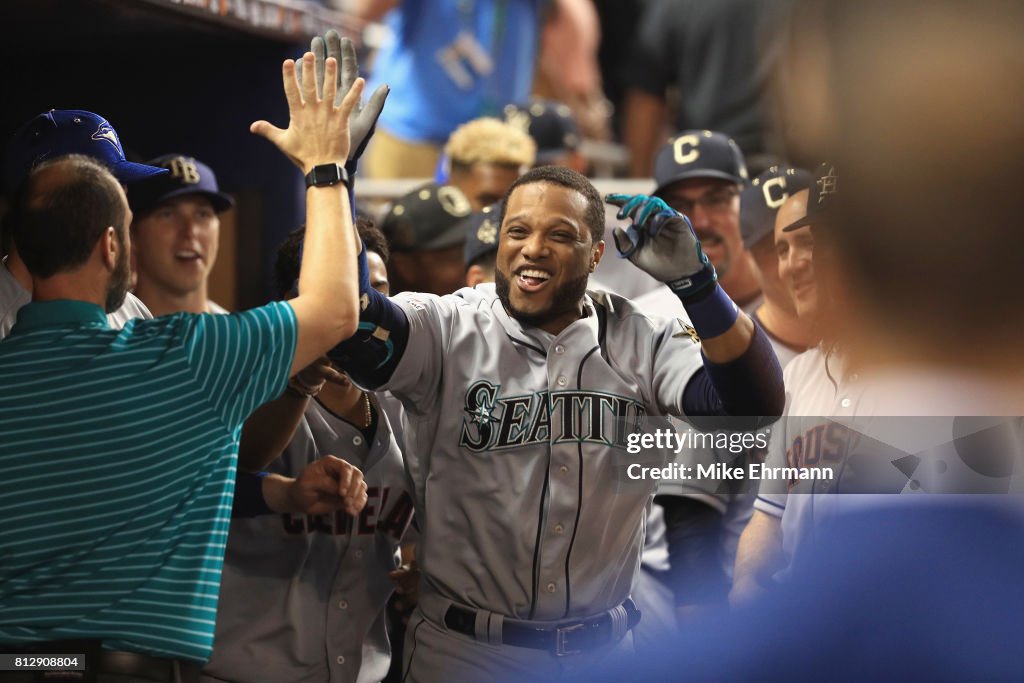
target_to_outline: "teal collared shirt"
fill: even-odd
[[[93,303],[77,300],[60,299],[50,301],[32,302],[21,307],[18,312],[16,322],[10,333],[11,336],[41,328],[67,325],[109,328],[106,314],[101,307]]]

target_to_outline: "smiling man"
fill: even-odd
[[[207,298],[207,280],[217,258],[220,224],[219,215],[234,205],[233,198],[219,190],[216,178],[209,166],[193,158],[179,154],[168,154],[149,161],[150,165],[167,168],[171,173],[141,182],[129,195],[130,204],[136,217],[132,224],[133,251],[138,279],[135,292],[156,316],[178,312],[201,313],[227,313],[224,308]]]
[[[688,222],[656,197],[613,195],[607,198],[632,225],[615,233],[616,245],[637,267],[670,286],[679,296],[703,342],[674,319],[648,318],[622,297],[587,289],[588,278],[604,254],[604,201],[584,176],[563,167],[533,168],[513,184],[503,200],[499,221],[496,282],[442,296],[405,292],[390,300],[371,289],[365,262],[359,265],[363,306],[358,334],[328,355],[364,387],[391,391],[406,407],[406,440],[419,446],[407,456],[421,538],[416,554],[423,574],[419,606],[410,621],[405,647],[406,681],[545,679],[594,667],[608,651],[628,645],[639,615],[630,597],[643,540],[644,518],[654,483],[624,486],[617,473],[626,462],[620,418],[650,415],[778,415],[784,399],[778,365],[767,339],[724,293]]]

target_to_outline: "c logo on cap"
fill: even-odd
[[[698,149],[699,143],[699,137],[696,135],[685,135],[677,138],[673,143],[673,147],[674,159],[677,164],[684,165],[694,162],[701,155]]]
[[[784,203],[788,196],[786,183],[784,177],[776,177],[765,181],[762,190],[765,200],[767,206],[772,209],[777,209]]]

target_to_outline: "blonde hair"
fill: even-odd
[[[513,166],[532,166],[536,156],[536,144],[528,134],[517,128],[496,118],[485,117],[470,121],[460,126],[451,134],[445,147],[445,153],[453,164],[468,166],[477,163],[488,163]]]

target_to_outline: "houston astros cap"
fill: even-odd
[[[117,133],[108,121],[95,113],[82,110],[62,110],[52,109],[33,118],[16,132],[12,144],[7,172],[8,188],[12,191],[20,185],[29,174],[32,168],[43,161],[70,154],[81,154],[95,159],[105,165],[120,182],[126,184],[157,175],[167,174],[169,170],[127,161]]]
[[[667,186],[678,181],[694,178],[713,178],[727,180],[744,185],[749,179],[743,155],[737,144],[725,134],[706,130],[687,130],[670,139],[656,154],[654,174],[657,187],[654,193],[656,197],[665,190]]]
[[[191,157],[180,154],[166,154],[151,160],[146,164],[168,170],[168,174],[148,178],[133,185],[128,198],[132,211],[139,217],[149,212],[165,201],[179,196],[197,194],[207,198],[217,213],[225,211],[235,204],[230,195],[220,192],[215,174],[209,166]]]
[[[471,213],[471,205],[463,193],[454,186],[428,183],[399,198],[382,221],[381,228],[387,238],[392,251],[397,252],[438,249],[462,243],[465,238],[464,226],[459,222]]]
[[[494,204],[484,208],[481,212],[475,212],[463,219],[460,223],[465,235],[464,258],[464,265],[467,269],[483,256],[491,252],[497,252],[499,228],[498,219],[500,211],[500,204]]]
[[[581,138],[578,126],[568,105],[549,100],[535,99],[520,105],[511,104],[504,107],[504,116],[506,121],[529,134],[537,145],[536,163],[542,165],[551,161],[559,156],[576,151],[580,147]]]
[[[783,228],[783,232],[789,232],[805,226],[821,226],[829,223],[835,208],[835,203],[838,186],[838,177],[836,165],[826,161],[818,167],[813,180],[809,187],[809,193],[806,216]]]
[[[762,173],[743,189],[740,196],[741,205],[740,216],[741,233],[744,246],[748,249],[766,237],[774,234],[774,224],[777,211],[789,196],[801,190],[808,188],[812,180],[812,172],[786,165],[777,165],[771,167]]]

